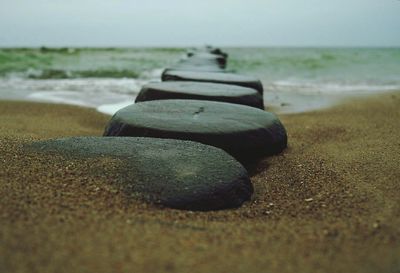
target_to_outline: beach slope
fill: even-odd
[[[398,272],[400,268],[400,166],[400,96],[399,92],[365,99],[353,100],[337,107],[321,111],[280,116],[288,132],[289,148],[281,155],[264,159],[252,172],[255,193],[252,200],[239,209],[202,213],[167,209],[139,202],[120,189],[115,175],[120,162],[104,157],[87,159],[67,159],[57,155],[38,154],[26,148],[26,144],[36,140],[68,136],[101,135],[110,117],[97,113],[93,110],[70,106],[8,101],[0,102],[0,272],[256,272]]]

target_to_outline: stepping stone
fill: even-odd
[[[184,62],[186,63],[198,65],[206,64],[208,63],[213,64],[217,64],[220,68],[225,68],[226,64],[226,60],[227,59],[222,56],[208,53],[192,53],[194,54],[190,54],[189,58],[185,59]]]
[[[224,57],[226,59],[228,58],[228,54],[222,51],[221,49],[217,48],[213,48],[209,49],[209,51],[211,54],[220,55]]]
[[[225,69],[226,65],[225,64],[221,64],[216,61],[197,58],[194,57],[180,62],[178,63],[180,64],[190,66],[203,66],[214,67],[222,69]]]
[[[199,66],[187,64],[178,64],[171,67],[167,68],[163,71],[163,74],[167,73],[169,71],[183,71],[202,72],[207,72],[222,73],[226,73],[227,71],[223,69],[216,66],[212,66],[206,65]]]
[[[224,70],[224,67],[220,65],[216,62],[215,61],[211,61],[194,58],[195,59],[191,59],[183,60],[179,61],[175,66],[188,67],[199,67],[212,68],[215,70],[219,69],[220,70]]]
[[[255,108],[236,104],[197,100],[154,100],[130,105],[118,111],[111,119],[105,130],[104,136],[144,136],[148,137],[190,140],[199,142],[223,149],[244,164],[251,163],[260,157],[281,152],[287,145],[287,137],[285,129],[279,120],[274,114]]]
[[[263,98],[256,90],[239,86],[232,85],[198,82],[174,82],[163,82],[151,83],[143,86],[135,101],[138,102],[154,100],[173,99],[181,99],[204,100],[225,102],[245,105],[262,109],[264,109]]]
[[[221,83],[235,85],[252,88],[256,90],[261,94],[263,94],[263,87],[260,81],[256,78],[249,76],[241,75],[230,73],[216,73],[208,72],[184,71],[170,70],[164,72],[162,76],[162,81],[189,81],[204,82]]]
[[[226,60],[226,59],[223,55],[219,54],[215,54],[210,52],[211,51],[190,51],[192,52],[188,52],[187,55],[190,58],[188,59],[196,57],[201,58],[213,60],[219,60],[219,59],[227,61]]]
[[[105,157],[118,160],[120,164],[117,171],[107,171],[88,168],[87,175],[101,173],[112,181],[118,181],[118,185],[129,195],[133,195],[142,200],[162,205],[170,208],[207,211],[239,207],[244,202],[250,199],[253,192],[253,188],[246,170],[232,157],[220,149],[194,142],[168,139],[117,137],[75,137],[42,141],[31,144],[28,148],[36,152],[52,154],[59,154],[67,159],[80,159],[85,160]],[[54,170],[57,174],[60,170]]]

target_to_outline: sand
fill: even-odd
[[[23,144],[40,139],[78,135],[101,135],[109,117],[84,108],[23,102],[0,102],[0,272],[323,272],[400,272],[400,140],[400,92],[350,101],[337,107],[317,112],[279,116],[288,131],[289,147],[283,154],[264,159],[251,174],[255,192],[252,200],[239,209],[213,212],[191,212],[167,209],[141,203],[120,191],[114,176],[119,163],[105,158],[86,160],[66,160],[58,156],[40,156],[25,150]]]

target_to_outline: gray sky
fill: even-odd
[[[47,0],[0,0],[0,46],[176,46],[202,45],[206,43],[218,46],[400,46],[400,0],[213,0]]]

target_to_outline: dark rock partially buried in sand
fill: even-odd
[[[35,142],[28,147],[34,151],[60,155],[66,158],[86,159],[104,157],[120,160],[121,167],[115,175],[122,184],[123,188],[130,194],[134,193],[138,198],[172,208],[194,210],[214,210],[238,207],[245,201],[250,199],[253,189],[247,173],[243,166],[222,150],[195,142],[186,141],[148,138],[92,137],[75,137]]]
[[[261,94],[263,94],[263,87],[261,82],[256,78],[249,76],[242,75],[230,73],[217,73],[209,72],[183,71],[172,70],[168,71],[165,71],[162,76],[162,81],[185,81],[208,82],[236,85],[255,89]]]
[[[104,136],[142,136],[160,138],[191,140],[221,148],[243,163],[253,162],[261,156],[276,154],[282,151],[287,145],[287,137],[285,129],[279,120],[274,114],[255,108],[236,104],[197,100],[158,100],[137,103],[126,107],[120,110],[113,116],[105,130]]]
[[[143,86],[135,101],[138,102],[154,100],[173,99],[185,99],[204,100],[225,102],[245,105],[262,109],[264,108],[262,96],[254,89],[232,85],[198,82],[160,82],[158,83],[151,83]]]

